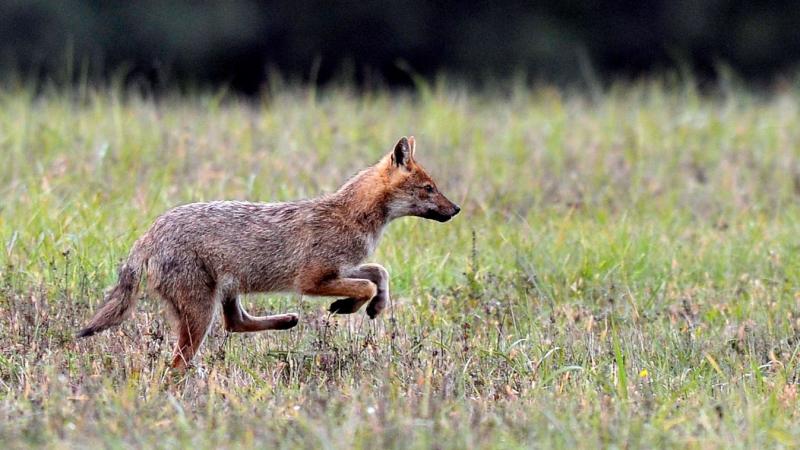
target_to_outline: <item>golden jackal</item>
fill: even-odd
[[[204,340],[217,308],[221,304],[225,328],[232,333],[294,328],[298,321],[297,313],[258,317],[250,316],[240,305],[239,294],[259,292],[297,292],[310,295],[346,297],[332,302],[330,312],[341,314],[354,313],[369,301],[366,312],[373,319],[386,307],[389,294],[388,272],[379,264],[361,264],[374,250],[386,224],[394,219],[405,216],[418,216],[444,222],[456,215],[461,209],[439,192],[433,180],[415,160],[415,139],[403,137],[381,161],[357,174],[336,192],[313,199],[279,203],[256,203],[229,201],[189,204],[177,207],[158,217],[148,231],[135,242],[126,262],[120,267],[118,284],[107,293],[104,304],[77,337],[89,336],[123,322],[133,311],[142,274],[146,273],[148,288],[166,301],[178,333],[172,366],[185,370]]]

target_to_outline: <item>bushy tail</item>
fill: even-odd
[[[142,247],[142,243],[137,240],[127,260],[120,268],[118,274],[118,283],[106,295],[104,304],[96,313],[88,325],[77,333],[76,337],[80,338],[90,336],[114,326],[119,325],[130,316],[136,303],[144,262]]]

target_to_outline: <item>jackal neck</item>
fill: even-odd
[[[379,233],[389,220],[387,208],[389,194],[388,189],[388,182],[377,167],[373,166],[360,172],[343,185],[340,189],[329,197],[337,204],[337,208],[350,222],[359,225],[365,232]]]

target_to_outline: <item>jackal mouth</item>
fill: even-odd
[[[441,222],[447,222],[459,212],[457,208],[454,213],[450,214],[444,214],[436,210],[429,210],[420,216],[427,219],[435,220]]]

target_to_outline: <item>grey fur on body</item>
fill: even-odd
[[[301,291],[303,278],[298,276],[302,269],[310,267],[326,272],[325,276],[334,277],[343,271],[359,264],[371,254],[383,227],[383,223],[365,224],[350,223],[335,219],[336,200],[332,197],[319,200],[266,204],[228,201],[190,204],[175,208],[158,219],[142,243],[148,254],[148,276],[157,292],[175,290],[171,285],[178,279],[192,279],[194,283],[202,283],[212,286],[216,283],[231,293]]]

